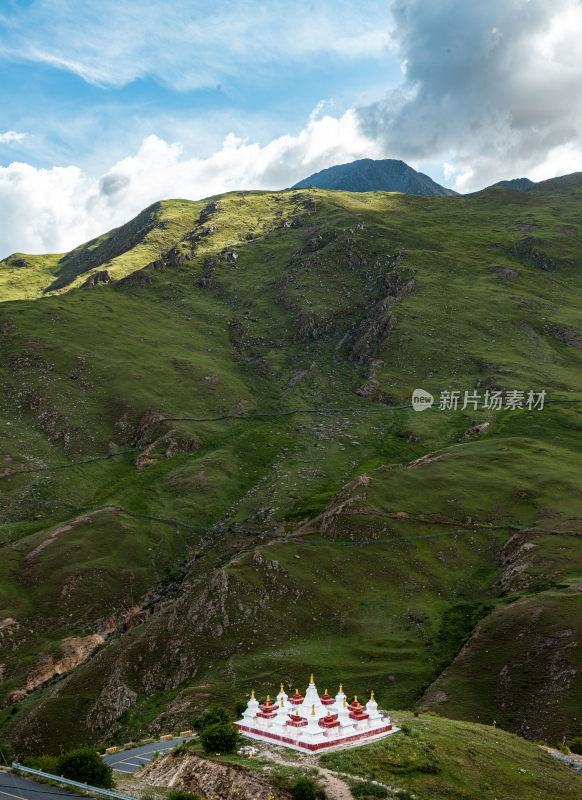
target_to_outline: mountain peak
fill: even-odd
[[[527,191],[536,185],[536,183],[525,177],[520,178],[516,178],[508,180],[502,180],[492,185],[501,186],[523,192]]]
[[[366,158],[335,166],[320,171],[296,183],[292,188],[305,188],[311,186],[323,189],[340,190],[355,192],[379,191],[398,192],[420,195],[444,196],[457,194],[452,190],[441,186],[425,174],[418,172],[401,160],[391,159],[377,160]]]

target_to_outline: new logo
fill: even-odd
[[[422,389],[414,389],[412,396],[412,406],[415,411],[423,411],[433,405],[434,401],[434,397],[429,393]]]

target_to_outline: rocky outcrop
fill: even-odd
[[[268,797],[273,789],[266,774],[257,770],[250,770],[243,766],[214,761],[191,753],[170,754],[158,759],[144,771],[141,776],[148,784],[193,792],[208,800],[261,800]],[[291,794],[278,788],[275,793],[278,800],[291,800]]]
[[[360,362],[374,349],[383,350],[387,344],[388,336],[396,323],[396,319],[392,311],[392,298],[385,297],[373,307],[364,319],[357,330],[356,339],[349,355],[349,360]]]
[[[223,261],[230,262],[236,262],[239,256],[238,252],[234,248],[226,247],[221,251],[220,256]]]
[[[565,326],[546,326],[543,332],[552,334],[555,338],[561,342],[569,345],[579,350],[582,349],[582,329],[578,328],[578,329]]]
[[[86,718],[86,725],[91,730],[100,730],[110,722],[112,710],[118,716],[133,705],[138,697],[137,693],[128,687],[124,680],[121,668],[118,663],[109,675],[109,679],[104,686]]]
[[[487,430],[489,426],[490,422],[484,422],[468,429],[459,437],[459,441],[464,441],[472,436],[480,434]]]
[[[396,323],[396,319],[393,312],[394,305],[408,295],[412,291],[415,282],[413,270],[406,270],[398,269],[397,265],[402,257],[402,253],[398,252],[390,260],[390,268],[384,278],[382,285],[382,297],[361,322],[356,332],[355,340],[348,358],[352,361],[360,363],[374,351],[382,351],[387,346],[389,335]]]
[[[182,453],[189,453],[197,451],[199,447],[199,441],[194,435],[179,434],[174,428],[155,439],[149,444],[141,450],[134,460],[135,467],[140,470],[148,464],[156,462],[162,457],[167,459],[172,458]]]
[[[208,288],[212,286],[214,281],[214,277],[216,270],[217,262],[212,256],[206,256],[203,261],[201,271],[198,280],[198,285],[202,288]]]
[[[9,702],[14,703],[22,699],[28,694],[55,676],[65,673],[86,662],[93,651],[106,640],[99,634],[91,634],[84,637],[69,637],[61,641],[62,658],[49,657],[45,662],[34,670],[28,675],[24,686],[14,691],[9,698]]]
[[[496,275],[498,279],[501,283],[505,283],[516,280],[520,277],[520,273],[516,270],[498,265],[494,265],[489,267],[489,271]]]
[[[377,375],[377,370],[385,366],[385,362],[381,359],[371,359],[368,364],[368,368],[366,372],[366,382],[356,390],[356,394],[367,399],[376,399],[389,405],[392,401],[392,397],[379,389],[379,381]]]
[[[531,540],[527,533],[517,532],[507,540],[497,553],[497,560],[502,569],[500,574],[492,588],[498,594],[502,596],[528,587],[538,579],[526,570],[532,566],[532,551],[536,547],[535,542]]]
[[[319,527],[322,532],[331,533],[336,532],[338,521],[345,515],[352,515],[361,510],[365,492],[372,479],[367,474],[362,474],[344,486],[329,501],[327,506],[321,516]]]
[[[110,282],[112,278],[111,274],[109,269],[103,269],[98,271],[94,273],[83,283],[82,287],[93,287],[100,284],[104,284]]]
[[[545,271],[553,272],[558,268],[551,257],[534,247],[534,238],[529,236],[516,243],[510,248],[510,252],[514,255],[518,256],[521,260],[528,261],[538,268]]]

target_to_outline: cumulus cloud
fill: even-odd
[[[137,153],[121,160],[99,178],[91,177],[75,166],[38,169],[26,163],[14,163],[0,169],[0,215],[4,221],[0,231],[0,258],[16,251],[32,253],[63,252],[129,219],[150,203],[166,198],[197,199],[230,190],[260,188],[274,189],[287,187],[314,172],[332,165],[364,157],[382,157],[381,144],[370,140],[360,132],[354,111],[349,111],[339,118],[326,115],[318,119],[312,116],[297,136],[281,136],[263,146],[228,135],[219,150],[207,158],[188,158],[179,143],[169,143],[154,135],[146,137]]]
[[[349,58],[369,57],[384,52],[389,42],[388,30],[389,12],[384,0],[321,0],[316,4],[308,0],[268,0],[216,0],[212,3],[194,3],[190,0],[173,0],[172,4],[151,0],[102,0],[97,4],[92,0],[34,0],[25,4],[16,3],[4,10],[4,34],[0,34],[0,56],[14,60],[42,63],[77,74],[89,83],[105,86],[122,86],[138,78],[150,76],[164,84],[183,90],[214,86],[219,82],[228,82],[244,68],[244,75],[259,74],[268,62],[298,62],[319,54],[334,54]]]
[[[19,142],[25,138],[26,134],[18,132],[11,130],[4,132],[0,133],[0,144],[13,144]]]
[[[464,0],[393,0],[392,9],[395,25],[392,35],[404,77],[403,85],[379,101],[357,110],[364,134],[382,141],[387,149],[405,160],[442,160],[446,177],[456,176],[455,188],[460,192],[478,189],[497,180],[525,175],[537,180],[582,168],[582,51],[579,45],[582,35],[582,4],[577,0],[491,0],[485,3],[469,3]]]

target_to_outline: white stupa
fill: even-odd
[[[287,696],[282,683],[275,701],[271,701],[269,695],[264,703],[258,704],[253,690],[242,719],[234,723],[245,736],[282,745],[300,751],[316,751],[356,746],[394,733],[400,729],[393,726],[387,713],[379,710],[372,691],[367,703],[361,703],[356,696],[349,705],[341,683],[335,698],[329,695],[327,690],[319,697],[312,673],[309,685],[303,697],[296,688],[294,696]]]

